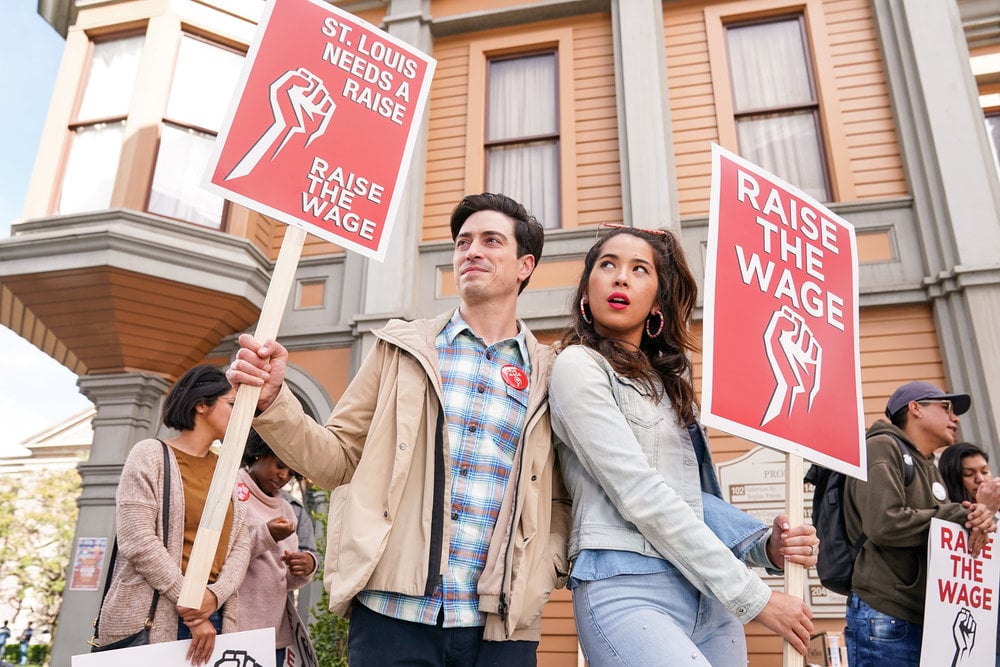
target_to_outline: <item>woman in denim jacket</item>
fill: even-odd
[[[575,560],[570,580],[578,635],[589,664],[744,666],[748,660],[742,624],[755,618],[805,655],[812,627],[810,610],[801,599],[771,590],[748,566],[781,569],[785,560],[808,567],[814,564],[818,540],[811,525],[789,528],[787,516],[777,516],[771,529],[722,501],[704,434],[697,423],[690,354],[697,345],[687,326],[696,301],[697,287],[677,239],[668,232],[619,227],[600,239],[588,252],[574,303],[578,305],[552,372],[549,397],[553,429],[567,487],[572,492],[574,516],[568,556]]]

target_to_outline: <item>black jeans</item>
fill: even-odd
[[[355,600],[352,607],[348,640],[349,663],[351,667],[510,667],[535,667],[538,642],[524,641],[483,641],[483,627],[457,628],[445,628],[395,619],[372,611]]]

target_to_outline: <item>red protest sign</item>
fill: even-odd
[[[382,260],[401,192],[436,63],[432,58],[360,19],[329,4],[310,0],[273,0],[267,3],[224,129],[218,139],[209,182],[238,203],[370,257]]]
[[[706,424],[862,479],[867,477],[858,334],[858,286],[856,240],[853,227],[810,196],[755,165],[719,147],[713,145],[713,174],[704,304],[703,420]]]

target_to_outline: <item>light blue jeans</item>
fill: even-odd
[[[922,625],[914,624],[875,610],[852,593],[849,597],[847,607],[845,637],[847,646],[848,664],[852,667],[919,667],[922,639]]]
[[[620,575],[594,581],[581,581],[573,591],[574,610],[580,643],[585,657],[592,667],[608,665],[743,667],[747,666],[747,652],[743,626],[739,620],[714,598],[703,595],[676,570],[652,574]]]

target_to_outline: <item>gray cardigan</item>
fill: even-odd
[[[662,558],[673,564],[695,587],[719,600],[744,623],[758,615],[770,598],[770,588],[728,549],[704,523],[699,466],[685,428],[677,426],[673,410],[667,402],[657,403],[637,381],[618,375],[598,352],[581,346],[570,346],[557,356],[550,381],[549,402],[553,432],[565,482],[573,497],[573,524],[568,555],[573,559],[583,549],[616,549]],[[764,538],[746,559],[760,561],[766,544]]]
[[[184,521],[184,495],[178,463],[171,450],[170,522],[166,549],[162,534],[163,455],[159,440],[147,439],[136,444],[127,457],[116,494],[116,521],[119,552],[110,589],[101,610],[99,630],[101,645],[114,642],[140,630],[145,620],[155,587],[161,592],[151,633],[151,644],[177,640],[178,620],[176,606],[183,579],[180,567],[183,545]],[[207,587],[216,595],[220,605],[224,604],[223,632],[237,632],[238,606],[237,590],[246,572],[250,557],[250,540],[246,523],[247,515],[246,502],[238,502],[234,495],[233,506],[234,510],[227,555],[218,579]]]

